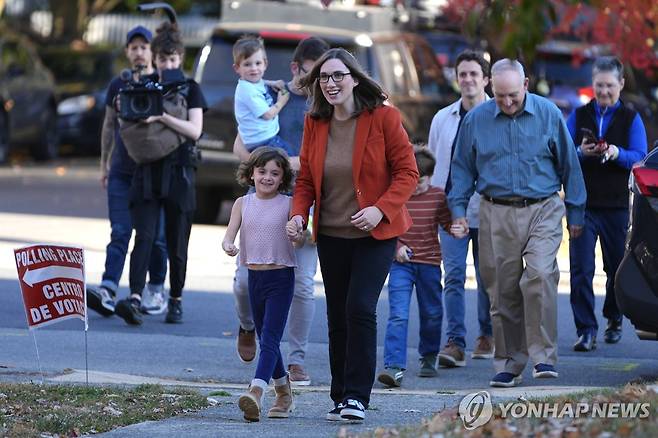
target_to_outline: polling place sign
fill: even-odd
[[[84,259],[84,252],[82,248],[76,247],[49,245],[33,245],[14,250],[18,276],[26,312],[28,325],[31,329],[72,318],[78,318],[84,321],[86,326],[86,305]]]

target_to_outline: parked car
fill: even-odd
[[[615,290],[617,302],[621,311],[635,327],[639,339],[658,340],[658,140],[653,149],[642,162],[632,169],[630,181],[630,216],[625,254],[616,274],[615,281]]]
[[[532,90],[545,96],[554,102],[561,110],[566,118],[574,109],[588,103],[594,96],[592,85],[592,68],[596,57],[610,54],[605,48],[580,42],[556,40],[552,40],[538,47],[535,60],[529,70],[532,74]],[[640,81],[641,73],[627,66],[625,70],[625,85],[621,95],[621,100],[631,108],[636,110],[642,118],[647,129],[649,143],[658,139],[658,97],[650,88]]]
[[[204,115],[204,134],[198,143],[203,155],[197,176],[197,219],[204,222],[214,222],[222,199],[233,199],[244,191],[234,182],[238,161],[232,154],[232,147],[237,131],[233,108],[233,100],[237,77],[232,68],[232,44],[245,33],[257,34],[264,38],[268,59],[267,79],[290,79],[289,65],[294,49],[300,40],[312,35],[324,38],[330,45],[344,47],[352,53],[389,94],[391,103],[401,110],[404,125],[412,140],[426,140],[432,118],[439,109],[456,99],[457,95],[446,80],[429,44],[419,35],[391,29],[373,32],[336,28],[350,21],[354,12],[323,11],[296,5],[265,2],[243,2],[244,15],[234,14],[225,18],[215,30],[210,40],[200,51],[194,69],[194,77],[201,87],[210,108]],[[258,16],[267,17],[267,21],[252,18]],[[252,10],[261,3],[264,9]]]
[[[5,27],[0,27],[0,163],[7,161],[10,148],[27,146],[33,158],[37,160],[47,160],[57,156],[59,146],[57,124],[57,98],[53,76],[41,61],[29,40]]]
[[[57,108],[58,116],[58,125],[61,145],[79,154],[90,155],[98,155],[100,151],[100,136],[105,110],[105,98],[107,86],[112,78],[123,68],[127,66],[124,56],[117,50],[98,49],[72,50],[67,46],[63,47],[47,47],[40,51],[41,57],[45,64],[49,66],[55,77],[60,101]]]

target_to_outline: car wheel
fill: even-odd
[[[196,192],[196,201],[195,222],[206,224],[215,224],[217,220],[222,200],[222,198],[217,194],[222,192],[215,187],[197,187]]]
[[[44,161],[56,158],[59,152],[59,136],[57,124],[57,115],[54,109],[51,109],[46,116],[45,121],[43,124],[43,130],[38,141],[34,143],[31,149],[31,153],[34,159],[38,161]]]
[[[5,114],[0,114],[0,164],[7,162],[9,151],[9,129],[7,121]]]

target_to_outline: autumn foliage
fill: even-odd
[[[449,0],[443,10],[448,17],[459,22],[467,34],[487,39],[495,50],[506,56],[521,56],[531,61],[536,46],[546,40],[555,37],[566,37],[576,38],[589,43],[606,45],[626,62],[637,68],[654,75],[658,72],[658,2],[651,0],[598,0],[582,1],[560,0]]]

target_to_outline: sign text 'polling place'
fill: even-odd
[[[85,322],[86,308],[84,264],[84,253],[82,248],[50,245],[33,245],[14,250],[19,281],[26,310],[28,325],[30,329],[71,318],[79,318]]]

